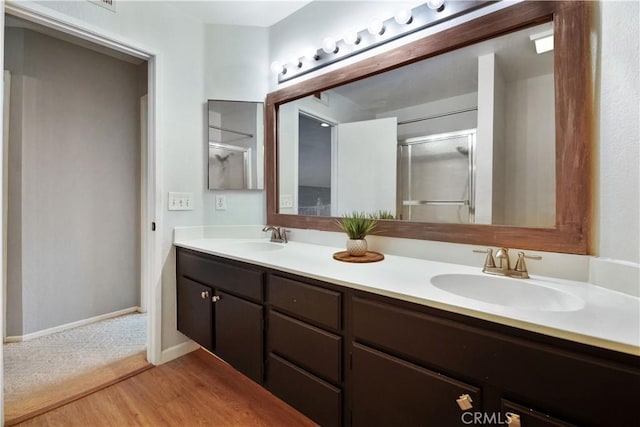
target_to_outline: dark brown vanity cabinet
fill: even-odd
[[[269,308],[268,325],[268,366],[265,384],[270,391],[284,400],[322,426],[339,426],[343,424],[343,365],[342,306],[343,296],[341,292],[327,288],[318,283],[312,284],[295,279],[272,274],[268,278],[267,299]]]
[[[352,298],[351,308],[353,340],[351,351],[353,355],[351,391],[352,397],[353,425],[389,425],[394,415],[405,421],[395,425],[421,425],[460,426],[476,419],[486,425],[507,425],[507,413],[519,415],[521,426],[587,426],[640,425],[640,415],[633,409],[640,394],[640,371],[637,357],[604,350],[478,320],[391,299],[361,294]],[[472,408],[463,412],[455,401],[465,393],[472,398]],[[375,410],[379,412],[378,418],[369,414]]]
[[[640,358],[391,298],[177,248],[177,283],[178,329],[214,353],[322,426],[424,426],[505,425],[529,427],[640,425],[636,402],[640,395]],[[507,414],[517,414],[518,420],[509,424]],[[460,404],[471,406],[463,411],[456,400],[463,398]]]
[[[217,355],[253,380],[261,384],[263,380],[264,339],[263,272],[213,257],[177,247],[177,322],[178,330]]]

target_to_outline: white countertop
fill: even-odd
[[[381,262],[364,264],[344,263],[333,259],[332,254],[345,249],[341,248],[296,242],[289,242],[276,250],[262,251],[242,242],[267,242],[268,239],[201,238],[197,239],[178,239],[173,243],[177,246],[274,269],[331,283],[416,303],[535,332],[640,356],[640,299],[632,296],[587,283],[532,275],[531,286],[535,286],[534,282],[577,296],[585,302],[584,308],[572,311],[544,311],[501,306],[455,295],[433,286],[430,281],[433,276],[444,274],[481,274],[482,268],[389,255]]]

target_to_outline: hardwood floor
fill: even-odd
[[[178,359],[148,370],[102,390],[20,424],[20,426],[175,426],[236,426],[240,427],[267,426],[315,426],[313,422],[223,362],[203,350],[198,350]]]
[[[38,389],[24,399],[5,399],[5,426],[9,427],[67,404],[130,377],[138,374],[152,367],[146,360],[146,353],[142,352],[89,373],[81,374],[75,377],[66,379],[63,384],[55,384]]]

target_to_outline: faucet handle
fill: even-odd
[[[493,255],[493,249],[491,248],[487,248],[489,249],[483,250],[474,249],[473,252],[478,253],[486,253],[487,255],[486,259],[485,260],[484,269],[491,268],[495,268],[495,263]]]
[[[527,273],[527,267],[525,262],[525,258],[529,259],[540,260],[543,258],[541,256],[533,255],[527,255],[523,252],[521,251],[517,253],[518,259],[517,257],[517,261],[514,270],[519,272],[523,272]]]
[[[284,243],[288,243],[287,233],[288,233],[291,231],[283,228],[279,228],[279,230],[280,236],[283,242]]]

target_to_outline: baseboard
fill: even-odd
[[[200,348],[200,345],[191,340],[190,340],[183,343],[173,346],[162,351],[160,360],[160,364],[163,364],[182,356],[196,350]]]
[[[132,307],[128,308],[78,321],[65,324],[39,331],[19,336],[9,336],[4,339],[4,343],[25,341],[72,329],[78,327],[88,325],[100,321],[128,314],[139,311],[139,307]]]

